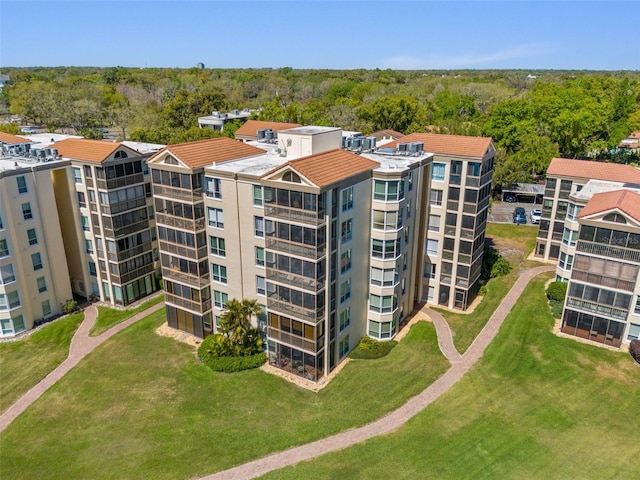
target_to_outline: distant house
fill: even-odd
[[[251,113],[249,109],[237,110],[237,109],[227,113],[222,113],[214,110],[211,115],[198,118],[198,124],[200,128],[210,128],[219,131],[224,131],[224,124],[229,121],[238,120],[245,121],[250,117]]]
[[[631,150],[637,154],[640,154],[640,130],[632,133],[626,138],[622,140],[618,146],[619,148],[623,148]]]
[[[385,130],[380,130],[372,133],[368,136],[375,137],[377,146],[382,146],[387,143],[397,140],[405,135],[392,129],[383,129]]]
[[[4,85],[10,82],[10,75],[0,74],[0,91],[4,86]]]

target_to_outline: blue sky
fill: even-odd
[[[595,70],[640,69],[640,28],[636,25],[640,2],[556,1],[351,1],[195,1],[60,1],[0,0],[0,66],[70,66],[190,67],[201,61],[209,68],[246,68],[253,67],[438,69],[474,68],[525,69],[591,69]]]

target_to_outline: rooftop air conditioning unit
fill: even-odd
[[[263,129],[259,129],[261,130],[257,130],[257,140],[260,141],[265,139],[267,130]]]

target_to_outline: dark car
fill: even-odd
[[[524,208],[522,207],[516,207],[513,213],[513,223],[520,224],[526,224],[527,222],[526,213]]]

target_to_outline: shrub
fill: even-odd
[[[630,342],[630,346],[629,351],[632,357],[636,362],[640,364],[640,340],[633,340]]]
[[[74,312],[78,310],[78,302],[72,299],[68,299],[65,303],[61,305],[61,309],[65,314],[69,314]]]
[[[502,257],[499,257],[492,267],[490,275],[492,279],[493,278],[507,275],[511,270],[511,264],[507,260]]]
[[[364,336],[354,350],[350,353],[349,357],[353,359],[375,359],[385,357],[397,344],[397,342],[392,340],[388,341],[378,341],[367,336]]]
[[[230,373],[256,368],[265,363],[267,358],[266,353],[262,352],[254,355],[240,357],[224,356],[217,357],[210,355],[201,356],[199,350],[199,355],[204,364],[215,371]]]
[[[551,283],[547,289],[546,293],[548,300],[554,300],[559,302],[563,302],[566,296],[567,286],[567,282],[556,281]]]
[[[508,274],[511,270],[511,265],[507,260],[503,258],[497,250],[491,247],[485,247],[483,256],[483,260],[481,268],[481,278],[485,281],[490,279]]]
[[[561,318],[564,302],[555,300],[550,300],[549,303],[552,314],[554,318]]]

